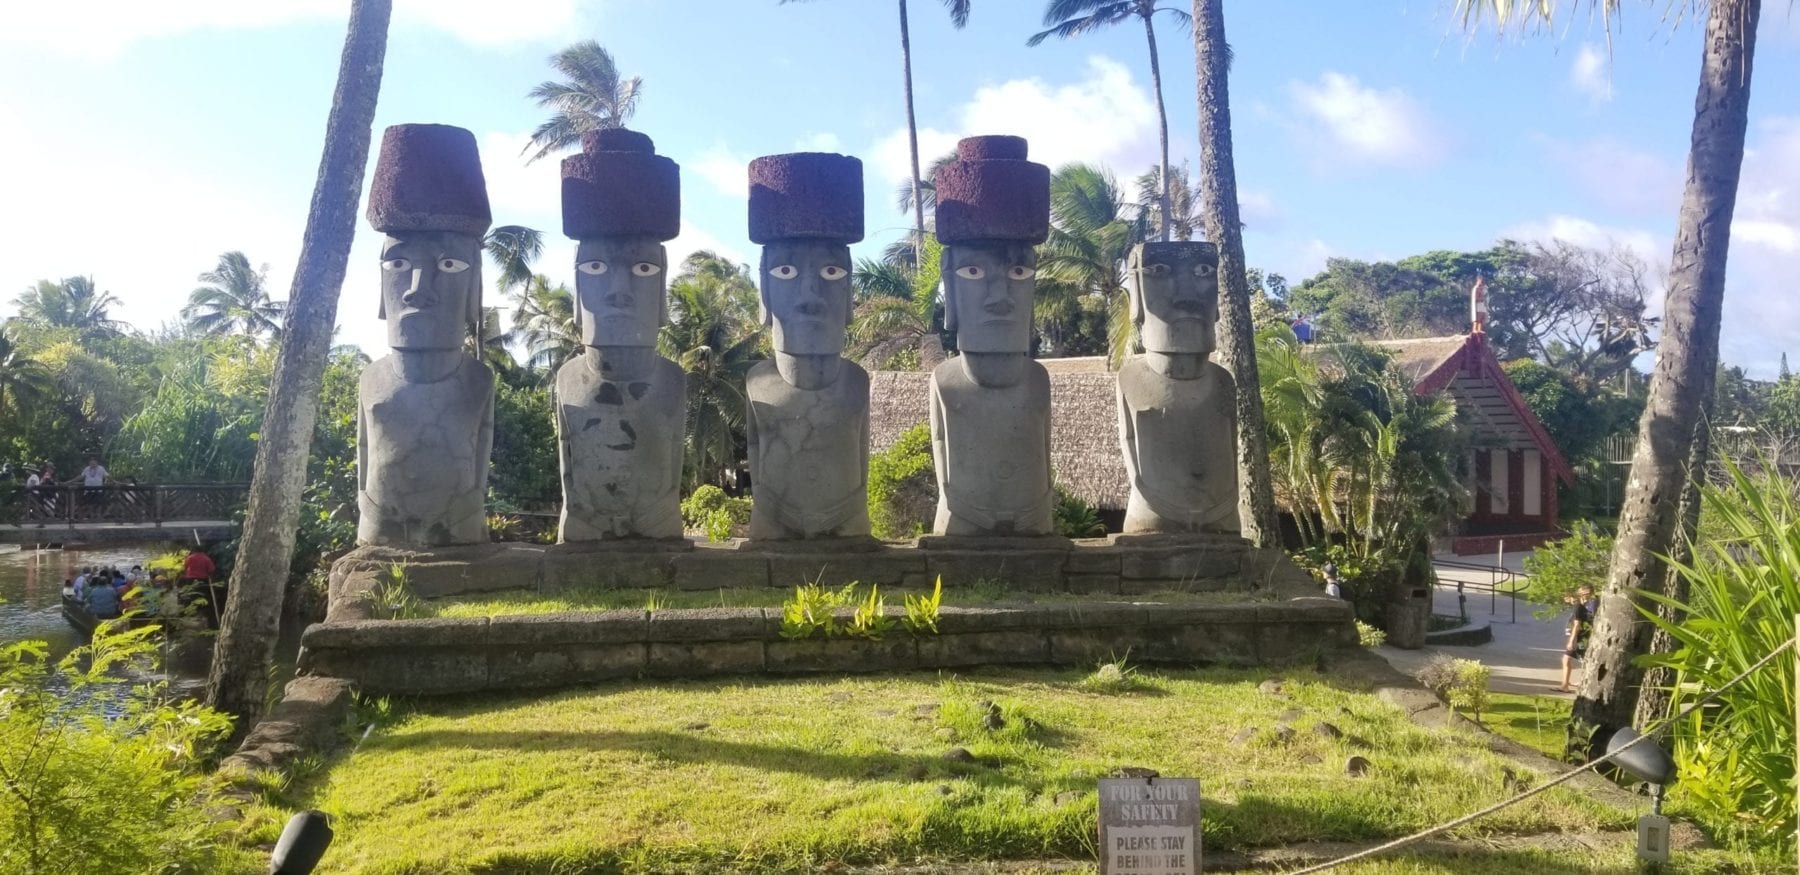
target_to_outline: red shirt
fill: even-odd
[[[210,579],[215,571],[215,564],[204,552],[195,551],[186,556],[183,575],[187,579]]]

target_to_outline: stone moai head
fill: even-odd
[[[937,198],[937,236],[945,246],[941,262],[946,327],[956,333],[959,351],[979,353],[1029,353],[1036,271],[1035,246],[1047,239],[1049,228],[1049,168],[1027,160],[1027,143],[1023,138],[1008,136],[967,137],[958,144],[958,159],[939,168],[933,180]]]
[[[839,355],[844,349],[852,301],[850,245],[864,237],[862,164],[855,157],[826,153],[793,153],[758,158],[750,163],[749,234],[753,242],[763,245],[759,285],[763,323],[772,328],[774,350],[793,355]]]
[[[492,221],[475,138],[468,130],[446,125],[402,124],[385,129],[369,197],[367,217],[373,227],[387,235],[382,245],[382,282],[380,316],[387,324],[389,346],[397,350],[440,350],[460,348],[471,330],[478,331],[482,321],[481,241]]]
[[[562,198],[564,234],[577,240],[575,317],[584,345],[654,347],[660,326],[667,320],[667,258],[663,242],[678,236],[680,225],[679,167],[667,157],[656,155],[650,137],[625,129],[605,129],[584,134],[582,152],[562,161]]]
[[[1208,355],[1215,349],[1215,327],[1219,317],[1218,254],[1216,245],[1207,241],[1143,242],[1132,248],[1127,261],[1129,309],[1143,349],[1151,352]]]

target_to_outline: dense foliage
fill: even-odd
[[[874,536],[881,538],[896,539],[912,537],[931,529],[938,497],[929,427],[924,423],[907,430],[888,450],[871,454],[868,489],[869,514]]]
[[[1524,570],[1529,576],[1522,596],[1539,606],[1535,612],[1542,620],[1565,610],[1580,587],[1587,586],[1594,592],[1599,593],[1604,586],[1613,546],[1613,537],[1599,530],[1591,521],[1577,520],[1570,527],[1570,534],[1566,537],[1540,546],[1524,558]]]

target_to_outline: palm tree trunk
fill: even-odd
[[[240,737],[262,712],[279,628],[281,606],[290,568],[323,375],[354,231],[383,66],[392,0],[352,0],[348,31],[326,130],[324,149],[290,297],[286,326],[263,422],[244,524],[207,689],[209,704],[239,717],[236,732]]]
[[[1637,442],[1606,587],[1599,606],[1573,714],[1571,753],[1586,755],[1614,729],[1630,724],[1642,674],[1633,659],[1647,650],[1651,625],[1641,619],[1633,589],[1656,589],[1670,572],[1664,560],[1685,535],[1681,504],[1689,479],[1704,471],[1705,457],[1690,475],[1690,445],[1714,387],[1730,231],[1744,150],[1759,0],[1716,0],[1710,3],[1684,193],[1671,260],[1662,337]]]
[[[1227,49],[1221,0],[1194,0],[1192,17],[1196,51],[1204,219],[1209,237],[1218,245],[1220,261],[1221,319],[1221,362],[1235,376],[1240,517],[1243,534],[1260,547],[1274,547],[1280,539],[1274,504],[1266,432],[1250,310],[1250,300],[1236,188],[1230,117]]]
[[[1154,12],[1140,13],[1144,26],[1148,46],[1151,74],[1158,115],[1160,151],[1159,178],[1160,183],[1159,210],[1161,218],[1159,239],[1166,242],[1170,239],[1171,209],[1169,161],[1169,142],[1167,118],[1164,102],[1158,49],[1151,16]]]
[[[1697,530],[1702,500],[1701,489],[1710,452],[1711,422],[1713,405],[1710,392],[1701,420],[1694,432],[1690,447],[1689,470],[1678,510],[1678,524],[1683,532],[1690,534]],[[1668,714],[1673,698],[1674,671],[1665,667],[1647,669],[1641,684],[1633,725],[1642,727],[1655,723]],[[1685,604],[1690,594],[1687,579],[1670,566],[1660,588],[1663,595]],[[1647,652],[1657,655],[1672,652],[1678,644],[1667,631],[1657,626],[1652,633]],[[1668,554],[1673,564],[1691,564],[1693,540],[1688,537],[1677,537]],[[1663,620],[1673,623],[1679,621],[1678,609],[1660,604],[1656,609]]]
[[[904,92],[911,167],[912,200],[915,217],[913,244],[915,269],[922,269],[924,238],[924,224],[922,198],[922,185],[916,120],[915,116],[907,0],[898,0],[904,83]]]

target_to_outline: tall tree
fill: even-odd
[[[1035,46],[1052,36],[1066,39],[1099,30],[1135,17],[1141,20],[1147,41],[1152,81],[1158,115],[1160,151],[1159,176],[1161,187],[1159,203],[1161,213],[1160,240],[1168,240],[1171,210],[1168,125],[1162,90],[1159,53],[1153,20],[1156,13],[1166,13],[1185,26],[1192,22],[1188,13],[1172,7],[1158,7],[1154,0],[1048,0],[1042,22],[1049,28],[1030,37],[1026,45]]]
[[[283,303],[271,300],[265,287],[267,267],[254,268],[240,250],[221,254],[216,267],[199,275],[198,279],[203,285],[193,290],[181,314],[189,328],[201,334],[216,336],[237,333],[258,337],[279,337],[285,308]]]
[[[506,225],[493,228],[484,239],[484,250],[496,269],[496,287],[503,295],[529,283],[533,277],[532,263],[542,254],[543,240],[541,231],[520,225]]]
[[[110,308],[121,303],[112,293],[99,290],[92,277],[75,276],[56,281],[40,280],[15,299],[20,319],[46,326],[73,329],[83,341],[119,335],[125,324],[110,317]]]
[[[1160,168],[1153,167],[1137,178],[1138,202],[1145,215],[1152,220],[1157,236],[1163,239],[1192,240],[1196,232],[1203,231],[1202,194],[1198,185],[1191,182],[1185,162],[1182,166],[1170,168],[1170,177],[1167,192],[1169,200],[1169,213],[1165,219],[1160,207],[1164,187]],[[1166,235],[1163,228],[1165,221],[1169,225]]]
[[[549,57],[549,63],[567,81],[544,81],[527,94],[541,107],[554,110],[553,115],[536,129],[522,153],[538,148],[527,163],[579,144],[583,133],[593,130],[622,127],[634,113],[642,91],[642,77],[622,77],[611,54],[595,40],[584,40],[568,47]]]
[[[263,711],[279,628],[280,614],[294,551],[310,450],[338,304],[354,233],[384,61],[392,0],[352,0],[346,39],[324,137],[324,147],[291,292],[283,342],[278,353],[222,625],[207,686],[208,704],[239,717],[236,730],[240,737]]]
[[[26,355],[12,342],[6,326],[0,326],[0,419],[9,416],[26,404],[51,395],[56,391],[54,378],[45,366]]]
[[[915,220],[911,242],[916,265],[924,246],[924,235],[926,230],[924,185],[922,180],[914,101],[908,0],[898,0],[899,26],[906,121],[909,143],[912,197],[911,202]],[[972,0],[941,0],[957,30],[965,27],[970,16]],[[805,0],[779,0],[783,4]]]
[[[536,275],[518,293],[512,319],[512,337],[522,344],[526,353],[526,366],[552,375],[562,364],[580,353],[583,345],[576,321],[573,293],[563,284],[552,285],[548,276]]]
[[[1267,450],[1267,440],[1251,310],[1251,292],[1247,275],[1235,174],[1229,96],[1230,49],[1226,40],[1222,0],[1194,0],[1192,16],[1196,55],[1196,79],[1201,157],[1201,180],[1207,236],[1218,245],[1221,301],[1221,362],[1235,377],[1240,495],[1240,521],[1244,535],[1260,546],[1275,546],[1279,536]]]
[[[1066,326],[1082,311],[1084,302],[1104,313],[1105,337],[1100,345],[1116,362],[1129,352],[1136,333],[1128,315],[1123,268],[1132,246],[1143,239],[1143,226],[1116,180],[1105,169],[1075,162],[1056,169],[1051,178],[1050,234],[1039,250],[1039,280],[1034,308],[1037,328],[1047,347],[1062,355],[1076,338],[1067,336]]]
[[[1708,460],[1703,435],[1718,364],[1719,335],[1732,221],[1744,152],[1760,0],[1711,0],[1706,5],[1706,25],[1685,184],[1667,278],[1663,330],[1627,484],[1606,587],[1601,598],[1573,714],[1572,753],[1591,755],[1613,730],[1632,723],[1643,673],[1635,659],[1650,648],[1651,627],[1640,615],[1637,591],[1662,592],[1684,601],[1680,580],[1666,561],[1693,537],[1698,479]],[[1466,25],[1491,16],[1503,26],[1551,22],[1559,4],[1484,0],[1458,0]],[[1578,0],[1572,5],[1597,9],[1610,21],[1620,12],[1621,0]],[[1665,17],[1680,18],[1690,4],[1665,0]]]
[[[744,381],[750,367],[767,355],[764,332],[760,323],[755,282],[747,266],[735,264],[707,250],[690,254],[669,286],[669,322],[659,334],[660,352],[681,366],[686,373],[688,404],[684,488],[718,481],[719,475],[736,464],[743,443],[747,398]]]

